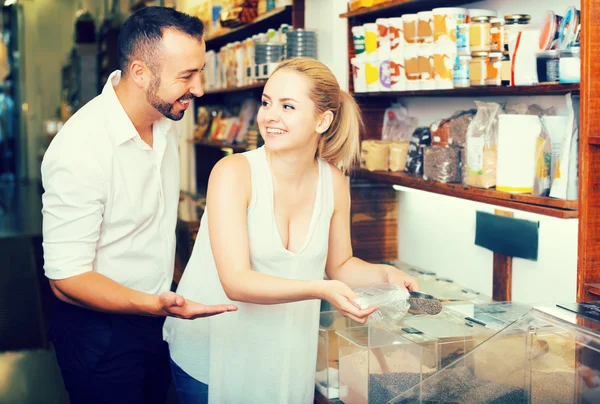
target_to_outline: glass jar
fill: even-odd
[[[511,63],[508,50],[502,53],[501,72],[502,86],[510,86],[511,78]]]
[[[505,22],[504,31],[504,50],[509,52],[509,44],[513,37],[516,37],[519,31],[523,30],[525,26],[529,25],[532,16],[525,14],[509,14],[504,17]]]
[[[547,51],[543,51],[536,54],[536,59],[538,80],[539,84],[555,84],[560,82],[559,61],[560,57],[558,51],[554,50]]]
[[[490,37],[490,47],[492,52],[502,52],[504,49],[504,20],[501,18],[495,18],[491,20]]]
[[[459,55],[456,59],[454,70],[453,80],[455,88],[466,88],[470,87],[470,70],[471,56]]]
[[[490,33],[491,27],[490,18],[482,16],[483,17],[475,17],[471,19],[471,23],[469,31],[469,35],[470,47],[471,52],[489,52],[491,49],[491,42]]]
[[[485,84],[489,86],[502,86],[502,64],[503,54],[499,52],[494,53],[490,53],[487,65],[487,71],[486,75]]]
[[[487,71],[487,66],[489,62],[489,52],[475,52],[471,54],[470,69],[470,85],[473,87],[480,87],[486,85]]]
[[[580,83],[580,47],[572,47],[565,50],[561,50],[560,53],[559,67],[560,83],[567,84],[571,84]]]

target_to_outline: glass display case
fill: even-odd
[[[475,336],[485,331],[484,327],[471,324],[455,313],[443,312],[436,316],[418,316],[408,315],[392,330],[367,326],[354,327],[337,331],[339,348],[339,398],[346,404],[375,403],[385,402],[416,385],[434,374],[444,366],[455,361],[471,349],[476,342]]]
[[[336,310],[331,310],[330,304],[323,304],[325,310],[320,313],[317,362],[315,380],[315,387],[323,396],[329,399],[339,398],[339,392],[338,375],[339,371],[338,340],[337,330],[353,327],[362,325],[342,315]]]
[[[408,390],[398,395],[391,403],[493,403],[497,404],[540,403],[600,403],[600,323],[586,319],[574,313],[554,307],[534,308],[516,321],[509,325],[450,365]]]

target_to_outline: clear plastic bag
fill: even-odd
[[[407,110],[402,105],[396,104],[391,104],[393,105],[385,110],[382,132],[382,140],[387,141],[397,141],[406,142],[410,141],[413,132],[416,128],[419,122],[415,118],[408,116]]]
[[[382,284],[369,287],[361,288],[353,290],[360,296],[353,301],[362,309],[378,306],[379,310],[369,316],[368,324],[372,326],[390,328],[395,327],[400,320],[406,315],[410,307],[409,299],[410,295],[407,290],[397,285],[391,284]]]
[[[481,188],[490,188],[496,186],[497,163],[498,123],[498,115],[502,113],[503,109],[501,105],[496,103],[485,103],[476,101],[477,108],[477,112],[474,118],[470,121],[467,134],[466,157],[467,171],[465,185]]]

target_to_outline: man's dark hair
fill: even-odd
[[[145,62],[154,73],[158,74],[159,66],[157,52],[160,48],[164,30],[171,29],[179,31],[201,41],[204,29],[204,24],[199,18],[191,16],[168,7],[146,7],[131,15],[125,22],[120,32],[118,41],[119,65],[123,75],[125,75],[130,62],[136,57]]]

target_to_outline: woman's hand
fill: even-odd
[[[420,289],[418,282],[414,277],[409,275],[395,267],[386,265],[386,267],[384,270],[386,278],[386,282],[391,284],[395,284],[405,288],[411,291],[419,291]]]
[[[376,306],[365,309],[360,309],[353,301],[360,296],[344,283],[336,280],[325,280],[323,284],[321,293],[322,299],[326,300],[330,303],[343,315],[361,324],[365,324],[369,316],[380,308]]]

